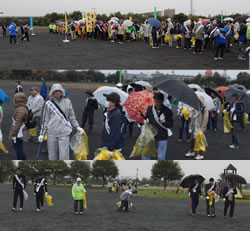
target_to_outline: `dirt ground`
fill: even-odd
[[[40,231],[44,230],[49,231],[64,231],[69,230],[73,231],[84,230],[96,230],[100,229],[104,231],[132,231],[136,230],[155,231],[168,230],[175,231],[179,230],[192,231],[202,230],[203,231],[214,230],[227,231],[225,230],[243,231],[248,230],[249,224],[249,205],[236,203],[235,214],[236,218],[232,219],[228,217],[223,218],[223,203],[216,204],[216,218],[207,218],[205,211],[205,201],[200,201],[198,211],[198,215],[194,217],[189,214],[190,204],[188,200],[177,200],[167,199],[149,198],[137,196],[133,198],[133,202],[135,209],[127,213],[120,213],[116,212],[117,208],[115,203],[119,201],[119,194],[115,193],[109,193],[106,191],[98,189],[87,189],[87,203],[88,209],[85,211],[83,216],[73,214],[73,201],[71,195],[71,188],[62,186],[58,187],[52,186],[48,188],[49,194],[53,196],[53,200],[54,206],[49,208],[46,204],[44,211],[40,213],[35,213],[35,199],[33,195],[32,187],[28,186],[27,191],[29,195],[28,201],[25,201],[23,212],[18,211],[14,213],[11,211],[13,194],[11,185],[0,185],[0,209],[1,231],[8,231],[16,230],[21,231],[32,230]]]
[[[195,55],[189,50],[170,48],[166,46],[160,46],[160,49],[153,49],[143,41],[137,42],[127,42],[122,45],[105,41],[98,41],[96,40],[86,41],[80,38],[73,42],[67,43],[63,43],[64,35],[50,34],[47,28],[37,28],[35,31],[36,35],[32,36],[29,43],[25,41],[21,42],[18,37],[19,44],[15,45],[9,44],[8,37],[4,38],[0,36],[0,69],[28,70],[29,69],[119,69],[172,69],[217,69],[221,70],[236,69],[238,70],[249,69],[249,65],[248,60],[244,61],[236,60],[239,53],[236,43],[230,53],[226,53],[223,61],[213,61],[214,53],[206,50],[202,55]]]
[[[223,134],[223,122],[220,118],[219,125],[219,129],[217,133],[210,131],[205,132],[208,144],[208,149],[204,159],[213,160],[249,160],[250,158],[249,146],[250,126],[247,126],[245,130],[240,133],[240,143],[241,145],[239,150],[232,150],[228,147],[231,143],[231,134]],[[175,118],[173,131],[174,135],[169,138],[169,142],[167,154],[167,159],[174,160],[179,160],[188,159],[184,156],[189,148],[189,144],[185,142],[181,143],[182,144],[177,143],[179,130],[179,121],[175,113]],[[0,159],[16,159],[15,152],[10,141],[8,139],[11,122],[11,118],[13,111],[13,104],[11,103],[5,105],[4,120],[2,125],[2,129],[4,136],[4,142],[10,153],[8,154],[3,154],[0,150]],[[102,115],[102,111],[100,108],[95,114],[95,119],[93,131],[89,135],[89,142],[90,152],[89,159],[94,159],[94,151],[98,148],[100,148],[102,136],[103,119]],[[88,87],[76,88],[69,84],[66,88],[68,92],[68,97],[71,99],[78,121],[81,121],[81,117],[83,108],[83,104],[85,101],[85,93]],[[134,136],[125,138],[125,144],[123,154],[127,160],[132,152],[132,150],[140,131],[135,125],[134,128]],[[36,159],[36,154],[38,147],[38,143],[24,143],[24,149],[28,160],[29,159]],[[0,82],[0,88],[4,89],[9,96],[13,97],[15,88],[15,84],[13,83]],[[44,145],[45,152],[42,152],[39,159],[47,159],[48,155],[46,151],[46,145]],[[25,91],[28,95],[31,83],[28,83],[23,85]],[[70,159],[74,159],[73,154]],[[39,86],[39,83],[34,85]],[[174,112],[177,112],[174,107]]]

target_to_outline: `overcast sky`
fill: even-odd
[[[240,161],[228,160],[230,161],[224,160],[219,160],[211,161],[213,160],[199,161],[185,160],[183,161],[178,161],[180,164],[185,174],[185,175],[194,174],[198,173],[204,176],[207,181],[210,177],[214,177],[215,179],[219,179],[219,176],[223,171],[230,163],[234,165],[238,170],[238,174],[243,176],[250,183],[250,170],[249,172],[250,161]],[[151,170],[153,165],[156,161],[143,161],[129,160],[124,161],[116,161],[116,163],[119,168],[120,176],[127,177],[131,177],[136,178],[137,167],[139,175],[138,173],[139,178],[144,178],[142,177],[150,178],[151,174]]]
[[[128,0],[124,1],[110,0],[93,0],[89,1],[75,0],[66,1],[62,0],[44,0],[40,1],[28,0],[1,0],[0,11],[3,11],[6,16],[42,16],[47,13],[56,12],[64,12],[64,7],[69,13],[75,10],[86,11],[93,10],[91,9],[96,7],[97,13],[110,13],[120,11],[123,13],[134,12],[140,13],[153,11],[154,6],[157,5],[157,10],[161,10],[169,8],[175,8],[177,13],[183,12],[187,14],[190,12],[190,0],[177,0],[173,1],[159,0],[148,0],[140,1]],[[219,0],[193,0],[194,10],[197,15],[203,15],[208,16],[209,14],[213,15],[220,14],[221,10],[225,11],[225,15],[238,12],[241,13],[250,13],[250,0]]]

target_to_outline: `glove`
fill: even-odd
[[[15,145],[17,141],[17,138],[16,137],[12,137],[12,140]]]
[[[110,157],[113,158],[113,152],[110,152]]]
[[[36,196],[36,193],[33,193],[34,196]]]
[[[223,198],[224,201],[226,201],[226,198]]]
[[[84,129],[80,128],[82,127],[78,127],[76,128],[80,135],[82,135],[84,133]]]
[[[189,134],[192,134],[192,129],[189,129]]]
[[[41,144],[44,140],[44,137],[45,136],[41,135],[38,137],[38,140]]]
[[[45,195],[48,195],[48,192],[45,192]]]
[[[159,118],[161,123],[165,123],[165,115],[163,114],[159,117],[161,118]]]
[[[209,200],[209,196],[207,196],[206,199]]]

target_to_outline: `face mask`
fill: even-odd
[[[105,108],[109,108],[109,102],[107,101],[105,101],[104,106]]]

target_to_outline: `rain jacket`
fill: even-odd
[[[75,183],[72,188],[72,196],[74,199],[75,200],[83,200],[83,193],[87,192],[86,191],[84,186],[82,185],[84,184],[80,184],[78,187],[77,183]]]
[[[241,28],[239,32],[239,37],[238,41],[241,41],[245,42],[246,40],[247,26],[246,25],[239,27]]]
[[[123,201],[126,200],[130,200],[132,196],[133,192],[133,191],[134,190],[130,189],[125,191],[120,195],[120,199]]]
[[[8,29],[8,32],[11,34],[9,35],[15,36],[16,34],[16,24],[13,22],[12,22]]]
[[[28,110],[26,106],[27,102],[27,99],[24,93],[20,92],[20,93],[15,94],[14,100],[14,104],[15,110],[14,109],[13,120],[16,122],[12,124],[11,131],[11,135],[12,137],[16,137],[18,135],[20,128],[25,124],[23,123],[27,120],[28,114]]]
[[[151,31],[150,26],[149,24],[145,24],[143,27],[144,33],[144,37],[149,37],[150,35],[150,29]]]
[[[214,36],[216,37],[216,44],[222,44],[226,45],[227,43],[226,37],[227,31],[223,29],[217,29],[215,32]]]
[[[203,26],[201,24],[197,23],[197,24],[193,30],[194,31],[195,39],[198,40],[202,40],[205,34],[205,32]]]
[[[40,93],[42,97],[47,98],[47,87],[46,82],[43,82]]]
[[[236,123],[241,123],[243,118],[244,112],[244,106],[242,102],[236,102],[238,103],[233,103],[228,106],[227,110],[230,114],[230,118],[231,122]]]
[[[43,114],[43,119],[41,133],[43,135],[47,133],[49,135],[47,136],[58,137],[63,137],[68,136],[70,135],[72,131],[72,127],[76,129],[79,125],[76,119],[75,115],[71,101],[67,98],[63,97],[59,100],[56,99],[53,95],[56,90],[61,91],[64,95],[64,90],[60,84],[54,84],[51,89],[49,95],[50,100],[46,102]],[[63,123],[61,118],[48,106],[51,101],[52,99],[60,108],[64,113],[66,117],[68,122],[71,124],[71,128]]]
[[[30,111],[31,109],[32,113],[36,115],[37,116],[41,116],[42,114],[43,107],[44,105],[44,101],[43,97],[39,94],[35,95],[37,96],[30,96],[28,97],[28,101],[27,105]]]

